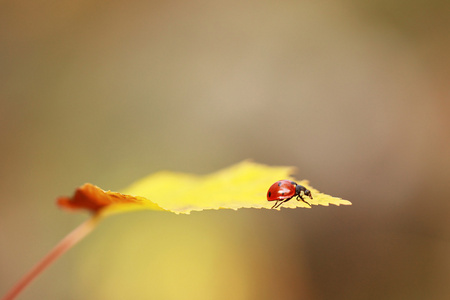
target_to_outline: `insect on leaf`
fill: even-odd
[[[58,202],[59,206],[68,209],[84,209],[90,211],[96,215],[101,216],[135,210],[146,210],[165,211],[188,214],[193,211],[199,211],[213,209],[263,208],[272,209],[273,203],[266,200],[267,189],[275,182],[281,179],[295,180],[291,176],[293,167],[273,167],[246,161],[207,175],[197,175],[164,171],[156,173],[137,181],[120,192],[105,191],[91,184],[86,184],[78,188],[72,197],[59,197]],[[307,180],[297,182],[311,191],[313,198],[307,200],[312,205],[352,205],[349,201],[321,193],[310,186]],[[309,207],[306,203],[293,199],[280,206],[289,208],[302,207]]]

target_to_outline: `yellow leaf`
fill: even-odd
[[[272,167],[247,161],[238,164],[211,174],[202,176],[164,171],[153,174],[134,183],[120,193],[107,191],[106,192],[95,186],[87,184],[77,189],[73,197],[62,197],[58,199],[58,204],[62,207],[70,209],[87,209],[98,215],[104,215],[132,210],[160,210],[178,213],[187,213],[209,209],[263,208],[270,209],[275,203],[267,201],[266,195],[269,187],[275,182],[282,179],[295,180],[290,176],[293,171],[293,167]],[[313,205],[352,205],[349,201],[321,193],[309,185],[307,180],[297,182],[311,191],[313,199],[308,198],[308,202]],[[279,206],[292,208],[299,207],[309,207],[306,203],[293,199]]]

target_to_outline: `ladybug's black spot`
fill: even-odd
[[[269,190],[268,195],[270,198],[271,196],[271,192]]]
[[[283,192],[280,194],[284,196],[285,192]]]
[[[278,182],[278,186],[281,186],[282,183],[280,182],[282,181]]]

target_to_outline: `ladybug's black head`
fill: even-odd
[[[312,199],[313,199],[311,193],[308,189],[305,189],[304,192],[304,194]]]
[[[304,187],[300,185],[297,185],[296,188],[296,195],[300,195],[301,191],[303,191],[304,195],[310,197],[312,199],[313,199],[310,191]]]

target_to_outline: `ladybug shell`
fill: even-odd
[[[288,199],[293,197],[296,193],[296,188],[297,184],[294,182],[287,180],[282,180],[275,182],[269,189],[267,195],[267,200],[270,201],[275,201]]]

